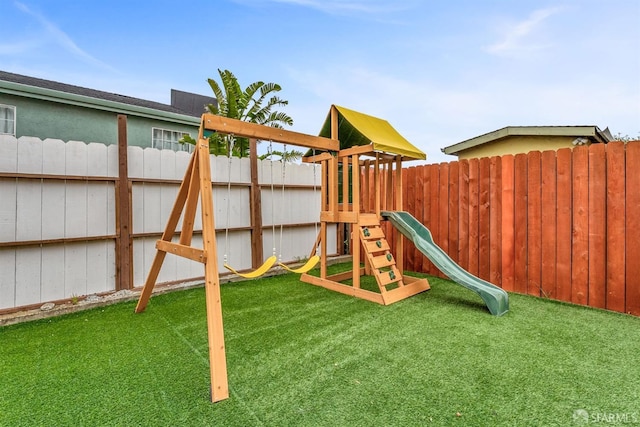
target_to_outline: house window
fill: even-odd
[[[187,143],[183,144],[179,143],[179,140],[184,136],[189,134],[185,132],[175,131],[157,128],[152,128],[152,148],[165,149],[176,151],[186,151],[191,152],[193,146]]]
[[[15,136],[16,122],[16,107],[7,105],[0,104],[0,134],[7,134]]]

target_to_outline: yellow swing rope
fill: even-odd
[[[282,248],[283,224],[281,219],[280,230],[280,261],[277,263],[280,267],[288,271],[296,274],[300,274],[305,273],[309,271],[319,262],[320,258],[317,254],[310,257],[304,265],[297,268],[291,268],[282,262],[282,254],[281,256]],[[285,179],[286,175],[285,170],[286,161],[284,157],[286,153],[286,143],[283,148],[282,171],[282,192],[281,209],[282,211],[284,206],[285,186]],[[314,190],[315,188],[315,164],[314,166]],[[316,230],[317,228],[317,222],[316,224]]]
[[[229,245],[229,239],[228,235],[230,222],[230,209],[231,205],[230,201],[231,189],[231,160],[233,145],[233,136],[229,136],[228,151],[228,172],[227,195],[227,221],[225,231],[225,241],[224,268],[241,277],[249,279],[259,277],[265,274],[276,263],[277,259],[275,255],[275,247],[271,257],[268,258],[258,269],[244,273],[236,270],[227,263],[227,256]]]

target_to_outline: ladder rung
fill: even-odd
[[[383,238],[385,237],[384,232],[380,227],[365,227],[361,228],[362,231],[361,236],[363,240],[370,240]]]
[[[379,240],[371,241],[367,241],[363,242],[364,244],[365,249],[369,254],[383,251],[387,251],[391,250],[386,239],[377,239]]]
[[[371,263],[373,267],[377,269],[390,266],[395,265],[395,261],[392,256],[390,260],[386,253],[385,255],[377,256],[372,257]],[[388,254],[389,256],[392,254]]]
[[[394,266],[391,270],[382,272],[378,271],[375,273],[378,278],[378,282],[380,286],[386,286],[393,283],[399,282],[402,280],[402,276],[398,270]]]
[[[358,224],[361,226],[379,226],[380,222],[379,219],[376,214],[360,214]]]

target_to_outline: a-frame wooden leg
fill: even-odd
[[[211,175],[208,140],[200,140],[198,145],[199,157],[201,203],[203,230],[203,245],[207,260],[205,264],[205,285],[209,352],[211,383],[211,401],[215,402],[227,399],[229,396],[223,324],[219,274],[217,262],[217,248],[215,234],[215,226],[212,195]]]
[[[142,312],[146,307],[165,257],[167,248],[176,249],[178,254],[204,263],[207,319],[211,386],[211,401],[215,402],[229,398],[229,394],[223,326],[219,273],[217,262],[217,251],[213,205],[210,161],[208,140],[200,139],[189,164],[163,235],[157,245],[157,251],[135,311]],[[203,250],[200,251],[190,247],[198,196],[200,196],[203,228]],[[171,242],[181,215],[185,211],[179,245]]]
[[[198,171],[194,171],[197,159],[196,160],[197,152],[194,152],[191,158],[176,198],[174,205],[163,234],[160,240],[171,241],[175,232],[178,223],[185,204],[193,176]],[[157,249],[154,259],[137,304],[135,311],[137,313],[144,311],[151,295],[166,254],[167,253]]]

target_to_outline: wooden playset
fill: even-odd
[[[136,308],[137,313],[145,310],[166,254],[178,255],[204,264],[212,401],[219,401],[229,397],[223,328],[212,191],[209,145],[204,133],[210,131],[231,135],[306,147],[312,150],[303,161],[321,164],[321,205],[319,233],[312,249],[309,262],[293,272],[300,273],[302,281],[363,299],[387,305],[429,289],[428,281],[403,275],[403,240],[400,235],[392,240],[396,243],[391,247],[380,224],[382,210],[402,211],[402,161],[424,159],[425,155],[402,137],[386,121],[341,107],[332,106],[319,137],[245,122],[209,114],[203,114],[197,145],[187,168],[164,232],[156,245],[156,254]],[[352,271],[333,275],[327,275],[327,232],[330,224],[348,224],[351,231]],[[192,247],[192,239],[198,200],[201,206],[203,248]],[[359,281],[363,275],[374,276],[380,292],[362,289]],[[276,265],[275,259],[269,259],[260,269],[246,273],[238,272],[246,277],[257,277]],[[319,275],[313,275],[307,272],[319,261]],[[182,224],[179,236],[173,238],[182,215]],[[315,256],[319,245],[319,256]],[[352,284],[344,284],[348,279]]]

